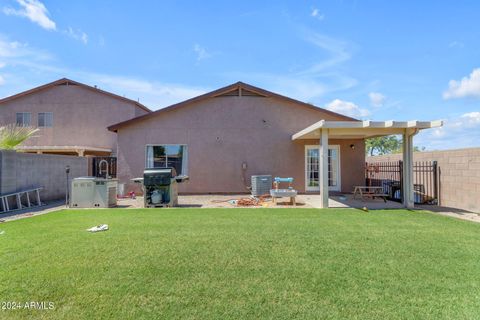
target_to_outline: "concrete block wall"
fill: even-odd
[[[470,148],[466,149],[461,149],[426,152],[414,152],[414,161],[437,161],[440,171],[440,205],[448,207],[457,208],[474,212],[480,213],[480,148]],[[392,155],[367,157],[367,162],[397,161],[402,159],[401,153]]]
[[[88,175],[88,163],[87,158],[82,157],[59,155],[31,154],[4,150],[0,150],[0,194],[5,194],[38,187],[44,188],[41,192],[41,198],[46,201],[51,200],[61,199],[65,198],[66,184],[65,166],[70,165],[70,179],[76,177]]]

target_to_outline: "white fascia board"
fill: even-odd
[[[394,120],[384,121],[326,121],[322,120],[300,131],[292,136],[292,140],[302,139],[304,136],[313,134],[317,130],[324,128],[335,129],[334,132],[338,134],[352,134],[355,132],[360,135],[370,135],[376,132],[383,135],[394,134],[398,134],[398,129],[425,129],[439,127],[443,126],[443,121],[439,120],[431,121],[419,121],[415,120],[407,121],[392,121]],[[374,129],[392,129],[391,131],[387,130],[383,131],[381,130],[377,131]]]

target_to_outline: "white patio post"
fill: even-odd
[[[406,208],[410,209],[414,209],[414,201],[413,178],[413,138],[414,132],[411,131],[411,129],[405,129],[403,136],[403,199],[403,203]]]
[[[319,180],[321,200],[320,205],[321,208],[328,208],[329,193],[328,186],[328,129],[320,129],[321,133],[319,151]]]

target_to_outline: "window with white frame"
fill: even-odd
[[[43,128],[52,127],[53,125],[53,113],[51,112],[44,112],[42,113],[38,113],[38,126],[39,128]]]
[[[171,167],[175,168],[178,175],[187,175],[188,153],[186,145],[147,145],[146,150],[146,168],[164,168]]]
[[[31,126],[31,113],[23,112],[18,112],[20,113],[16,113],[16,122],[17,126],[19,126],[26,127]]]

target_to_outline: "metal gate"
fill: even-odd
[[[117,174],[117,157],[108,157],[91,157],[91,164],[92,176],[106,178],[107,176],[111,178],[116,178]]]
[[[382,186],[384,193],[389,195],[389,200],[402,202],[403,198],[403,161],[395,161],[393,162],[374,162],[366,163],[365,170],[366,186]],[[439,170],[437,161],[423,161],[419,162],[414,162],[413,167],[414,199],[416,204],[438,204],[439,186],[438,174]]]

